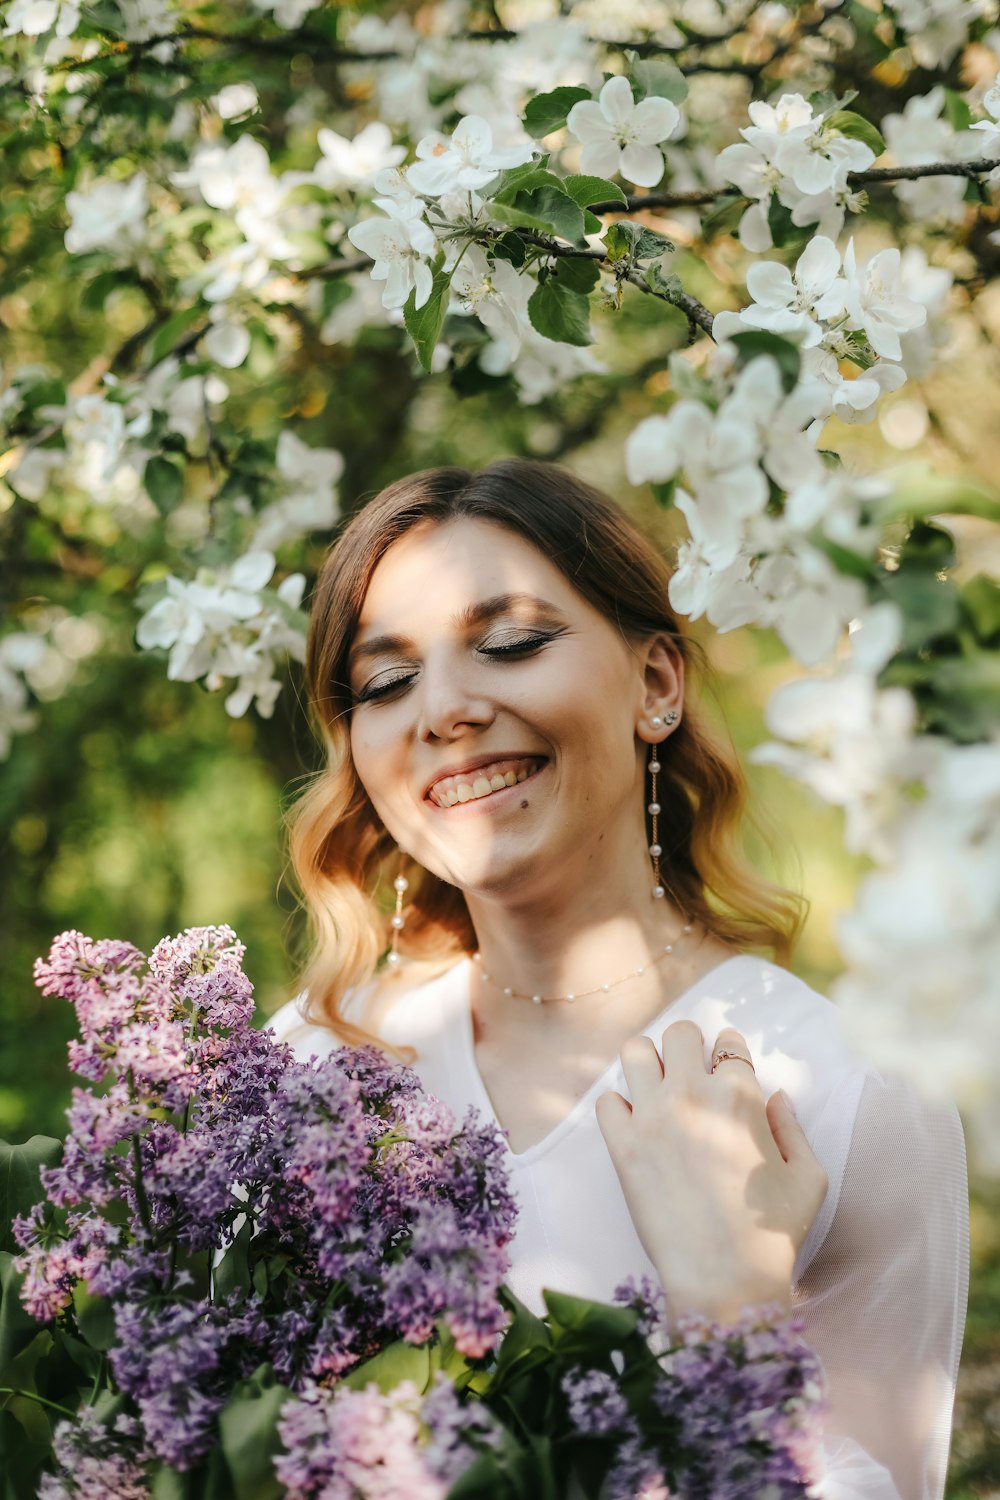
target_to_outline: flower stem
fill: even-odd
[[[16,1388],[0,1387],[0,1395],[26,1398],[72,1419],[76,1416],[75,1412],[48,1400],[32,1392]]]

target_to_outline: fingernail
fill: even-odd
[[[790,1096],[782,1087],[779,1091],[784,1101],[793,1115],[797,1118],[797,1112]]]

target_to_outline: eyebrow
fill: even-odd
[[[538,615],[562,619],[556,606],[549,601],[526,592],[510,592],[497,595],[469,605],[450,618],[449,624],[458,631],[465,631],[507,612],[517,606],[530,605]],[[352,647],[348,657],[348,671],[360,662],[388,652],[404,650],[413,644],[407,638],[390,634],[382,634]]]

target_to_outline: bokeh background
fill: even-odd
[[[147,951],[161,936],[194,925],[228,922],[247,945],[246,965],[263,1019],[292,995],[305,932],[287,870],[282,816],[305,777],[319,765],[293,664],[272,719],[227,717],[220,694],[167,680],[164,660],[135,648],[136,590],[154,553],[147,529],[112,507],[73,508],[72,496],[43,497],[33,509],[17,504],[0,479],[0,592],[18,575],[22,610],[45,620],[63,662],[46,689],[36,730],[17,737],[0,772],[0,1135],[16,1141],[37,1132],[60,1134],[72,1084],[64,1054],[72,1013],[60,1002],[37,994],[31,965],[62,929],[128,939]],[[637,297],[619,313],[594,315],[605,375],[583,377],[534,406],[524,407],[509,383],[484,377],[472,362],[450,376],[422,376],[396,328],[367,329],[354,344],[325,345],[303,326],[290,354],[257,337],[246,368],[231,379],[230,409],[248,434],[284,421],[306,443],[344,453],[341,504],[345,514],[399,475],[442,462],[480,466],[502,455],[553,458],[613,493],[668,552],[677,540],[677,518],[625,483],[621,457],[624,438],[664,389],[666,354],[686,343],[687,323],[670,308]],[[67,369],[81,371],[134,336],[147,314],[140,294],[123,284],[98,311],[83,309],[74,284],[58,273],[62,228],[44,145],[24,141],[0,191],[3,242],[0,323],[10,369],[42,363],[62,348]],[[878,424],[833,432],[828,444],[871,470],[920,459],[942,474],[967,474],[994,483],[1000,466],[996,394],[1000,387],[1000,297],[990,292],[956,310],[951,341],[934,378],[887,405]],[[773,769],[748,766],[755,811],[771,842],[751,834],[750,851],[764,872],[805,893],[812,903],[795,970],[822,992],[839,971],[836,918],[850,907],[862,864],[844,852],[841,816]],[[1000,1187],[971,1163],[972,1284],[947,1500],[996,1500],[1000,1492]],[[763,707],[777,684],[798,673],[777,638],[764,631],[718,634],[693,627],[715,667],[710,705],[743,754],[766,737]],[[684,286],[715,308],[732,300],[732,243],[684,256],[692,225],[661,215],[655,226],[677,238]],[[960,569],[1000,572],[996,538],[982,525],[948,520],[962,547]],[[165,522],[164,553],[184,543],[183,529],[203,499],[196,493]],[[313,576],[330,537],[319,534],[295,549],[295,564]],[[321,83],[307,56],[293,58],[293,83],[304,94]],[[966,264],[959,246],[953,264],[959,278]],[[981,222],[988,229],[997,213],[986,207]]]

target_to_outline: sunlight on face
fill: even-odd
[[[622,839],[642,847],[642,747],[635,736],[645,700],[641,664],[615,626],[575,591],[566,577],[530,541],[494,522],[464,518],[443,523],[421,523],[392,545],[374,571],[352,648],[350,677],[353,700],[351,743],[356,769],[376,811],[401,848],[434,873],[467,891],[526,899],[548,881],[590,878]]]

